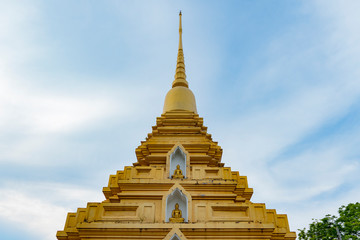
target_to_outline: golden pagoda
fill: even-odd
[[[57,232],[57,240],[91,240],[116,239],[129,240],[140,239],[163,240],[210,239],[214,240],[253,239],[292,240],[296,238],[295,232],[290,232],[286,214],[277,214],[274,209],[266,209],[264,203],[254,203],[250,201],[253,191],[248,185],[246,176],[240,176],[238,172],[232,170],[221,162],[222,150],[218,143],[213,141],[197,112],[195,98],[186,80],[182,40],[181,11],[180,13],[179,36],[179,44],[175,78],[169,91],[166,96],[162,115],[156,119],[156,126],[152,126],[152,131],[136,150],[137,162],[110,176],[108,186],[102,189],[106,199],[100,203],[88,203],[86,208],[78,208],[77,212],[68,213],[64,229]]]

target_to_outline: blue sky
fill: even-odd
[[[224,150],[222,162],[248,177],[249,186],[254,188],[253,202],[266,202],[267,208],[276,208],[278,213],[287,213],[292,231],[304,227],[314,218],[320,218],[328,213],[335,214],[340,205],[360,201],[360,44],[360,28],[359,1],[103,1],[5,1],[0,2],[0,230],[2,239],[55,239],[56,231],[63,228],[67,212],[86,206],[86,202],[103,201],[102,187],[107,185],[108,176],[136,161],[134,150],[151,130],[157,116],[161,115],[165,95],[170,88],[174,76],[178,41],[178,11],[183,10],[183,41],[187,79],[196,97],[198,111],[209,131]]]

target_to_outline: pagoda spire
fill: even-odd
[[[180,10],[179,17],[179,44],[175,77],[175,79],[172,84],[172,88],[168,92],[165,98],[163,113],[171,111],[179,111],[177,110],[193,112],[197,114],[197,111],[195,97],[191,90],[189,88],[188,83],[186,80],[185,68],[183,51],[182,40],[182,23],[181,19],[182,15]]]
[[[172,84],[172,87],[181,86],[189,88],[188,87],[188,83],[186,80],[185,67],[183,50],[182,41],[182,14],[180,10],[179,17],[179,44],[177,60],[176,71],[175,75],[175,79]]]

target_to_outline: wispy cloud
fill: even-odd
[[[359,169],[358,128],[353,126],[354,121],[342,121],[347,118],[356,118],[359,114],[357,108],[360,97],[360,61],[358,1],[337,2],[333,1],[304,2],[299,9],[292,8],[291,22],[287,25],[280,20],[266,30],[253,19],[267,12],[260,7],[221,5],[212,2],[204,5],[187,2],[181,4],[164,2],[158,5],[151,2],[112,2],[95,10],[91,5],[81,6],[76,3],[73,9],[86,12],[87,21],[72,19],[57,26],[54,19],[49,20],[46,9],[47,3],[28,4],[2,1],[0,8],[0,164],[11,173],[20,168],[52,173],[37,178],[26,171],[26,176],[11,176],[12,183],[4,173],[0,194],[0,218],[23,224],[31,234],[44,239],[53,238],[56,231],[63,226],[67,212],[85,206],[87,201],[102,201],[101,190],[84,179],[105,177],[102,183],[106,183],[108,172],[113,172],[135,161],[134,149],[150,130],[156,116],[160,115],[164,97],[171,83],[175,67],[177,36],[177,13],[180,8],[189,16],[183,20],[185,57],[190,85],[197,97],[200,112],[214,137],[224,149],[223,163],[248,176],[250,187],[254,188],[253,202],[266,202],[267,206],[289,215],[292,231],[302,227],[314,217],[321,217],[326,213],[335,213],[338,206],[359,198],[359,187],[357,173]],[[242,39],[252,42],[262,31],[267,31],[268,39],[247,45],[255,52],[248,53],[245,46],[236,41],[236,34],[243,34]],[[77,26],[90,24],[95,17],[97,36],[92,31],[84,33],[81,27],[66,31],[71,21]],[[69,181],[75,177],[90,189],[85,189]],[[250,13],[243,11],[240,19],[237,10],[245,7]],[[75,34],[78,39],[65,37],[70,33]],[[101,14],[106,11],[106,21],[102,22]],[[62,183],[54,183],[63,173]],[[255,29],[248,29],[245,25],[250,24]],[[63,30],[57,34],[56,27]],[[48,229],[40,227],[46,223]]]
[[[306,222],[325,213],[335,213],[338,207],[345,203],[344,199],[357,202],[357,194],[353,195],[355,190],[360,188],[358,183],[359,161],[358,139],[359,129],[351,125],[353,121],[347,123],[339,121],[349,115],[355,117],[360,114],[357,108],[360,97],[359,42],[360,30],[356,27],[359,23],[360,19],[353,11],[359,3],[355,1],[340,5],[335,2],[319,1],[314,4],[307,2],[302,10],[316,21],[312,26],[301,24],[288,33],[275,39],[269,46],[267,54],[268,62],[255,74],[251,80],[238,86],[240,101],[247,101],[247,105],[235,119],[228,120],[227,126],[219,127],[222,132],[227,132],[227,138],[223,141],[224,153],[224,161],[244,175],[248,175],[250,186],[254,187],[254,201],[267,202],[269,207],[275,207],[282,213],[282,205],[289,215],[292,229],[302,228]],[[306,212],[297,217],[299,205]],[[321,28],[321,34],[311,35],[316,28]],[[335,129],[322,130],[329,124],[335,125]],[[299,33],[304,34],[309,40],[299,37]],[[314,210],[321,205],[322,210]],[[292,202],[294,206],[289,206],[288,202]],[[304,220],[306,214],[313,217],[308,217]],[[307,203],[304,209],[303,201]],[[317,136],[318,131],[323,133]]]
[[[80,207],[86,207],[86,202],[79,200],[86,197],[88,200],[97,201],[101,201],[103,198],[98,191],[89,190],[79,186],[72,185],[56,184],[36,182],[30,182],[26,183],[18,182],[7,182],[0,187],[0,218],[23,226],[23,230],[35,235],[41,239],[53,239],[56,233],[64,224],[68,210],[76,212],[76,209],[69,207],[76,203]],[[30,184],[32,188],[28,188]]]

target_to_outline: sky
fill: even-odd
[[[327,0],[301,1],[199,1],[84,1],[22,1],[0,0],[0,239],[12,240],[55,239],[56,230],[63,230],[67,212],[73,212],[91,202],[103,202],[102,187],[107,186],[109,175],[136,162],[135,149],[147,135],[161,114],[165,96],[174,78],[178,43],[178,11],[183,11],[183,42],[187,79],[196,98],[198,112],[213,137],[223,149],[222,163],[248,177],[249,187],[254,189],[253,202],[266,203],[266,207],[287,214],[292,232],[307,226],[313,218],[323,218],[327,213],[336,214],[339,206],[360,200],[360,14],[360,1],[331,1]]]

